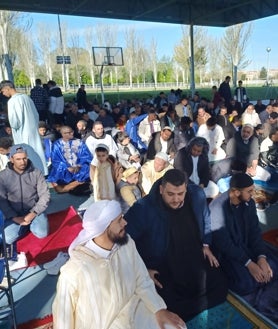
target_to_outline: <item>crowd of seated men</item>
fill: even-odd
[[[206,190],[208,182],[214,182],[230,174],[232,160],[229,166],[224,166],[221,175],[214,176],[215,171],[211,167],[228,158],[242,161],[247,167],[246,172],[256,180],[261,180],[271,182],[277,180],[277,148],[278,104],[271,99],[267,105],[263,105],[259,99],[256,104],[236,102],[233,97],[227,107],[223,98],[218,93],[214,86],[211,100],[201,97],[198,92],[191,98],[183,94],[181,90],[171,90],[168,95],[161,93],[156,97],[144,100],[123,100],[116,104],[112,105],[107,101],[102,105],[88,102],[84,86],[77,94],[77,102],[73,101],[65,104],[63,114],[56,123],[54,117],[40,121],[38,128],[45,154],[45,159],[49,169],[48,181],[52,183],[58,193],[69,192],[77,188],[77,192],[82,191],[81,185],[90,181],[90,165],[96,166],[98,161],[95,155],[95,148],[100,144],[105,144],[108,148],[108,154],[116,160],[124,170],[134,166],[139,170],[140,174],[139,182],[146,181],[144,175],[146,166],[154,166],[148,163],[155,159],[157,154],[164,153],[164,158],[175,167],[175,163],[179,163],[178,168],[189,168],[184,164],[180,164],[181,153],[183,159],[190,146],[190,141],[196,137],[204,139],[207,143],[206,151],[195,157],[191,154],[188,158],[193,159],[191,180]],[[204,185],[202,177],[204,173],[200,174],[200,158],[206,158],[205,175],[209,178]],[[13,138],[7,120],[1,129],[1,136]],[[5,153],[0,146],[1,158],[5,157]],[[88,191],[86,183],[83,190]],[[148,193],[148,187],[144,193]],[[177,156],[179,160],[174,161]],[[5,138],[3,142],[5,148]]]
[[[162,194],[162,204],[156,204],[158,208],[169,201],[165,186],[160,185],[165,174],[170,170],[178,170],[188,175],[188,194],[190,198],[185,199],[184,203],[189,210],[194,196],[193,189],[197,188],[200,199],[210,201],[228,190],[232,175],[236,172],[245,173],[256,181],[264,181],[271,189],[278,181],[278,102],[271,102],[264,108],[259,100],[256,105],[246,102],[241,104],[233,99],[228,102],[214,92],[211,100],[202,97],[197,93],[191,98],[183,94],[181,90],[171,92],[167,95],[161,92],[157,97],[144,100],[123,100],[112,106],[107,100],[103,105],[88,102],[83,88],[79,93],[78,103],[74,101],[65,104],[63,113],[57,112],[52,103],[52,116],[45,115],[37,127],[45,154],[45,158],[49,171],[46,181],[51,184],[57,193],[71,193],[77,195],[87,195],[92,197],[92,202],[107,199],[120,201],[123,213],[128,213],[129,209],[141,199],[149,195]],[[9,161],[9,153],[13,143],[8,122],[2,128],[0,140],[0,169],[4,171]],[[210,224],[195,208],[191,214],[193,218],[197,218],[203,235]],[[218,262],[205,241],[202,249],[211,266],[218,267]],[[28,153],[28,159],[39,169],[32,151],[26,146],[23,151]],[[170,181],[175,180],[173,176]]]

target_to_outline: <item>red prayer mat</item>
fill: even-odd
[[[40,265],[50,261],[54,259],[60,251],[66,252],[69,246],[74,239],[78,234],[82,228],[82,222],[80,217],[72,206],[67,209],[59,212],[48,215],[50,230],[49,234],[46,238],[40,239],[36,237],[31,233],[30,233],[21,239],[17,242],[17,248],[18,252],[24,251],[26,255],[28,260],[28,266]]]
[[[264,240],[272,244],[277,247],[278,247],[278,229],[274,229],[267,231],[263,233],[263,236],[262,234]]]
[[[53,320],[52,315],[50,315],[42,319],[40,319],[32,320],[26,323],[18,325],[18,329],[53,329]]]

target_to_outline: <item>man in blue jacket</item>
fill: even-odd
[[[218,262],[209,249],[210,237],[210,218],[205,196],[203,190],[195,184],[188,184],[188,179],[184,173],[175,168],[166,172],[164,176],[154,184],[149,194],[134,204],[124,216],[128,223],[127,231],[135,241],[137,249],[143,259],[156,286],[158,292],[166,302],[168,309],[176,313],[185,321],[190,319],[205,309],[212,307],[224,301],[226,297],[227,290],[226,280],[218,266]]]

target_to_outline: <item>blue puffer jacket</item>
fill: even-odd
[[[141,152],[147,149],[147,147],[144,142],[143,143],[138,133],[138,127],[140,122],[147,117],[147,114],[143,114],[139,116],[129,120],[128,121],[126,124],[125,130],[129,136],[133,145]]]
[[[160,205],[160,199],[159,186],[161,183],[161,178],[153,185],[149,194],[135,203],[124,216],[128,223],[126,229],[127,231],[135,241],[137,249],[148,269],[157,269],[161,263],[166,253],[168,241],[168,222],[165,211]],[[199,225],[201,238],[204,244],[210,244],[211,240],[210,215],[204,192],[200,187],[194,184],[189,184],[187,188],[187,193],[189,196],[192,203],[193,210]]]

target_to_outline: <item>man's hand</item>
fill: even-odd
[[[256,176],[256,168],[250,167],[248,168],[247,169],[246,173],[253,177],[254,176]]]
[[[215,148],[214,148],[211,153],[211,154],[215,154],[213,155],[217,154],[217,151],[219,151]]]
[[[27,223],[28,226],[33,220],[36,216],[36,214],[31,212],[27,214],[24,218],[24,222]]]
[[[169,311],[165,309],[162,309],[155,313],[156,319],[158,324],[161,329],[165,329],[165,324],[169,324],[173,326],[174,328],[179,329],[186,329],[187,327],[184,321],[176,314]]]
[[[263,273],[265,280],[266,283],[270,281],[271,280],[273,276],[273,272],[267,261],[265,257],[260,257],[257,262],[257,264],[261,269],[263,272]]]
[[[71,166],[73,167],[69,167],[67,168],[70,173],[78,173],[81,167],[79,166]]]
[[[175,152],[170,152],[170,159],[174,159],[175,155]]]
[[[20,225],[26,226],[24,225],[30,225],[28,224],[24,221],[24,216],[19,216],[17,217],[13,217],[12,220],[16,223]]]
[[[136,162],[140,161],[140,157],[136,154],[133,154],[135,155],[131,155],[129,158],[129,161],[133,161]]]
[[[261,267],[254,262],[252,260],[247,266],[248,269],[250,273],[254,278],[257,282],[262,283],[266,282],[265,279],[263,270],[260,268]]]
[[[212,267],[215,266],[215,267],[219,267],[219,263],[217,259],[213,254],[210,249],[209,246],[203,246],[203,253],[205,258],[208,258],[209,262]]]
[[[155,276],[156,274],[159,275],[159,272],[155,270],[149,269],[148,271],[151,278],[154,282],[157,287],[161,289],[163,288],[162,284],[157,280]]]

